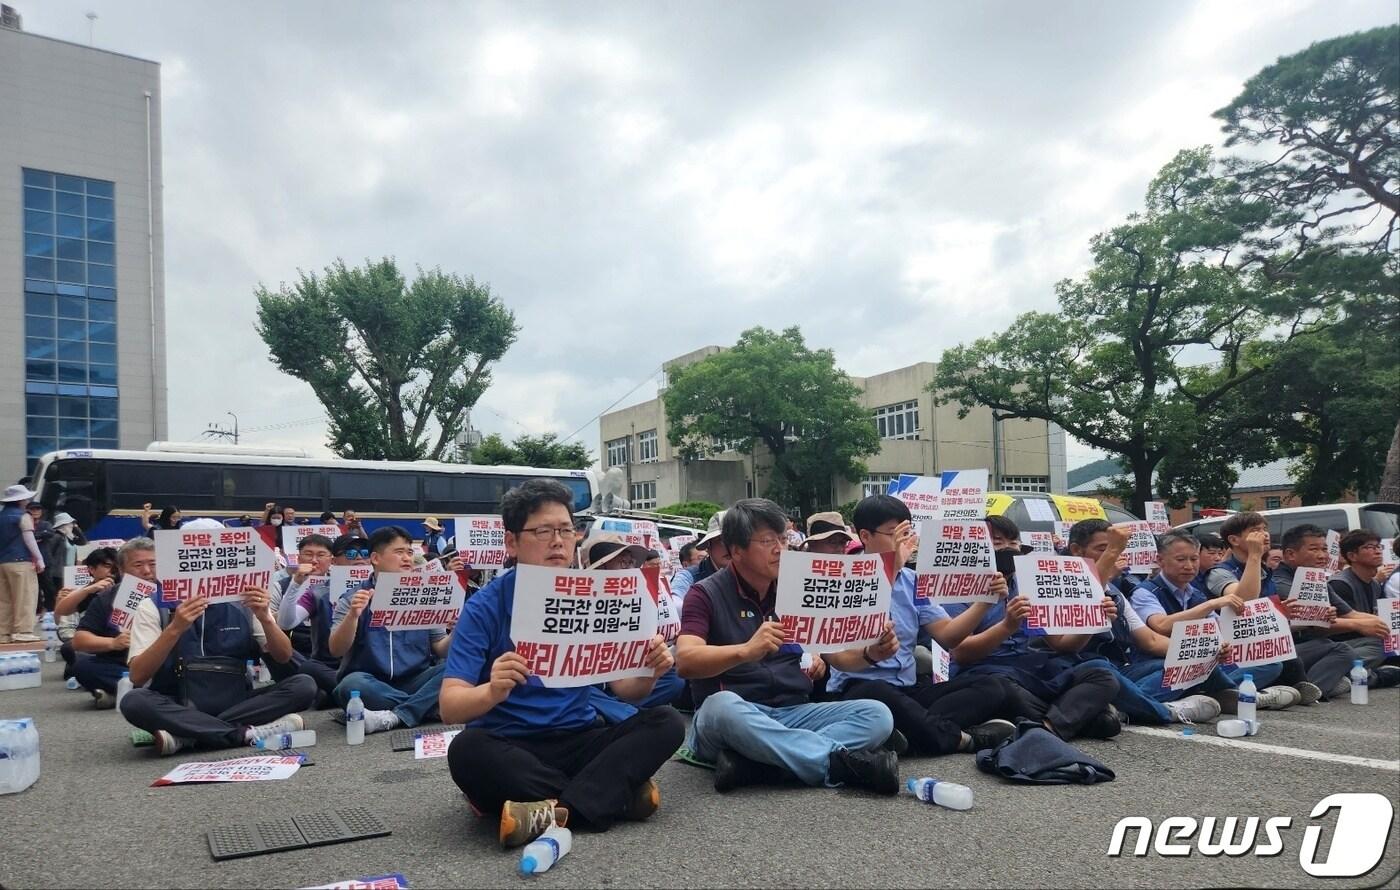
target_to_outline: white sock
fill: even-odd
[[[402,722],[398,715],[392,710],[365,710],[365,733],[372,733],[391,730],[400,726]]]

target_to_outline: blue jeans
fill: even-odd
[[[366,708],[376,710],[393,710],[406,727],[415,727],[436,715],[445,662],[425,668],[417,674],[396,679],[391,685],[366,672],[353,672],[345,676],[334,689],[334,697],[341,706],[347,705],[352,690],[358,690]]]
[[[1283,672],[1283,663],[1277,663],[1247,668],[1235,668],[1221,669],[1226,677],[1236,686],[1243,682],[1244,674],[1251,673],[1257,689],[1262,690],[1275,684]]]
[[[730,691],[721,691],[708,696],[694,716],[688,747],[702,760],[715,761],[720,749],[728,748],[753,761],[785,767],[808,786],[828,785],[829,756],[838,749],[862,750],[877,747],[888,739],[893,729],[893,715],[883,703],[866,700],[809,703],[777,708],[749,702]]]
[[[1135,722],[1150,724],[1163,724],[1172,722],[1172,714],[1162,704],[1177,700],[1188,694],[1208,693],[1236,687],[1235,683],[1218,667],[1199,683],[1185,689],[1170,689],[1163,685],[1164,659],[1147,659],[1116,669],[1123,681],[1113,704]]]

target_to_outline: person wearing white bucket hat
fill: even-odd
[[[706,558],[691,568],[678,571],[671,581],[673,596],[682,598],[692,585],[727,567],[730,561],[729,551],[721,536],[721,525],[726,511],[718,511],[710,518],[706,532],[694,545],[695,549],[704,553]]]
[[[45,569],[45,562],[34,534],[34,521],[25,508],[36,493],[17,483],[6,488],[0,499],[4,507],[0,511],[0,643],[19,642],[39,642],[41,638],[32,632],[39,593],[38,575]]]

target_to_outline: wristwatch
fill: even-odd
[[[879,662],[871,658],[868,653],[868,646],[862,648],[862,652],[861,653],[864,660],[871,666],[878,666]]]

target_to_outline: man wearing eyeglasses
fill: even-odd
[[[299,542],[297,568],[282,581],[282,593],[276,608],[279,626],[289,631],[310,621],[310,646],[308,655],[297,654],[293,659],[294,673],[306,674],[316,681],[318,689],[326,696],[331,696],[337,684],[341,659],[330,652],[329,641],[334,606],[331,595],[312,582],[316,578],[324,578],[331,565],[363,565],[369,562],[368,539],[352,535],[342,535],[332,542],[320,535],[310,535]],[[278,669],[268,664],[274,679],[278,679]]]
[[[444,721],[468,724],[449,747],[448,758],[452,778],[479,814],[500,814],[499,839],[503,848],[524,845],[553,825],[582,823],[603,831],[619,820],[643,821],[659,809],[660,793],[652,775],[678,748],[684,736],[684,720],[670,707],[645,708],[619,723],[606,726],[592,703],[592,687],[550,688],[530,682],[529,667],[510,639],[516,572],[508,569],[467,601],[455,630],[440,695],[440,710]],[[571,513],[573,494],[556,480],[532,479],[505,493],[501,505],[506,551],[518,564],[566,568],[572,564],[576,538]],[[639,702],[651,694],[656,679],[666,673],[674,662],[663,638],[657,634],[648,653],[652,676],[610,682],[611,692],[626,702]]]

